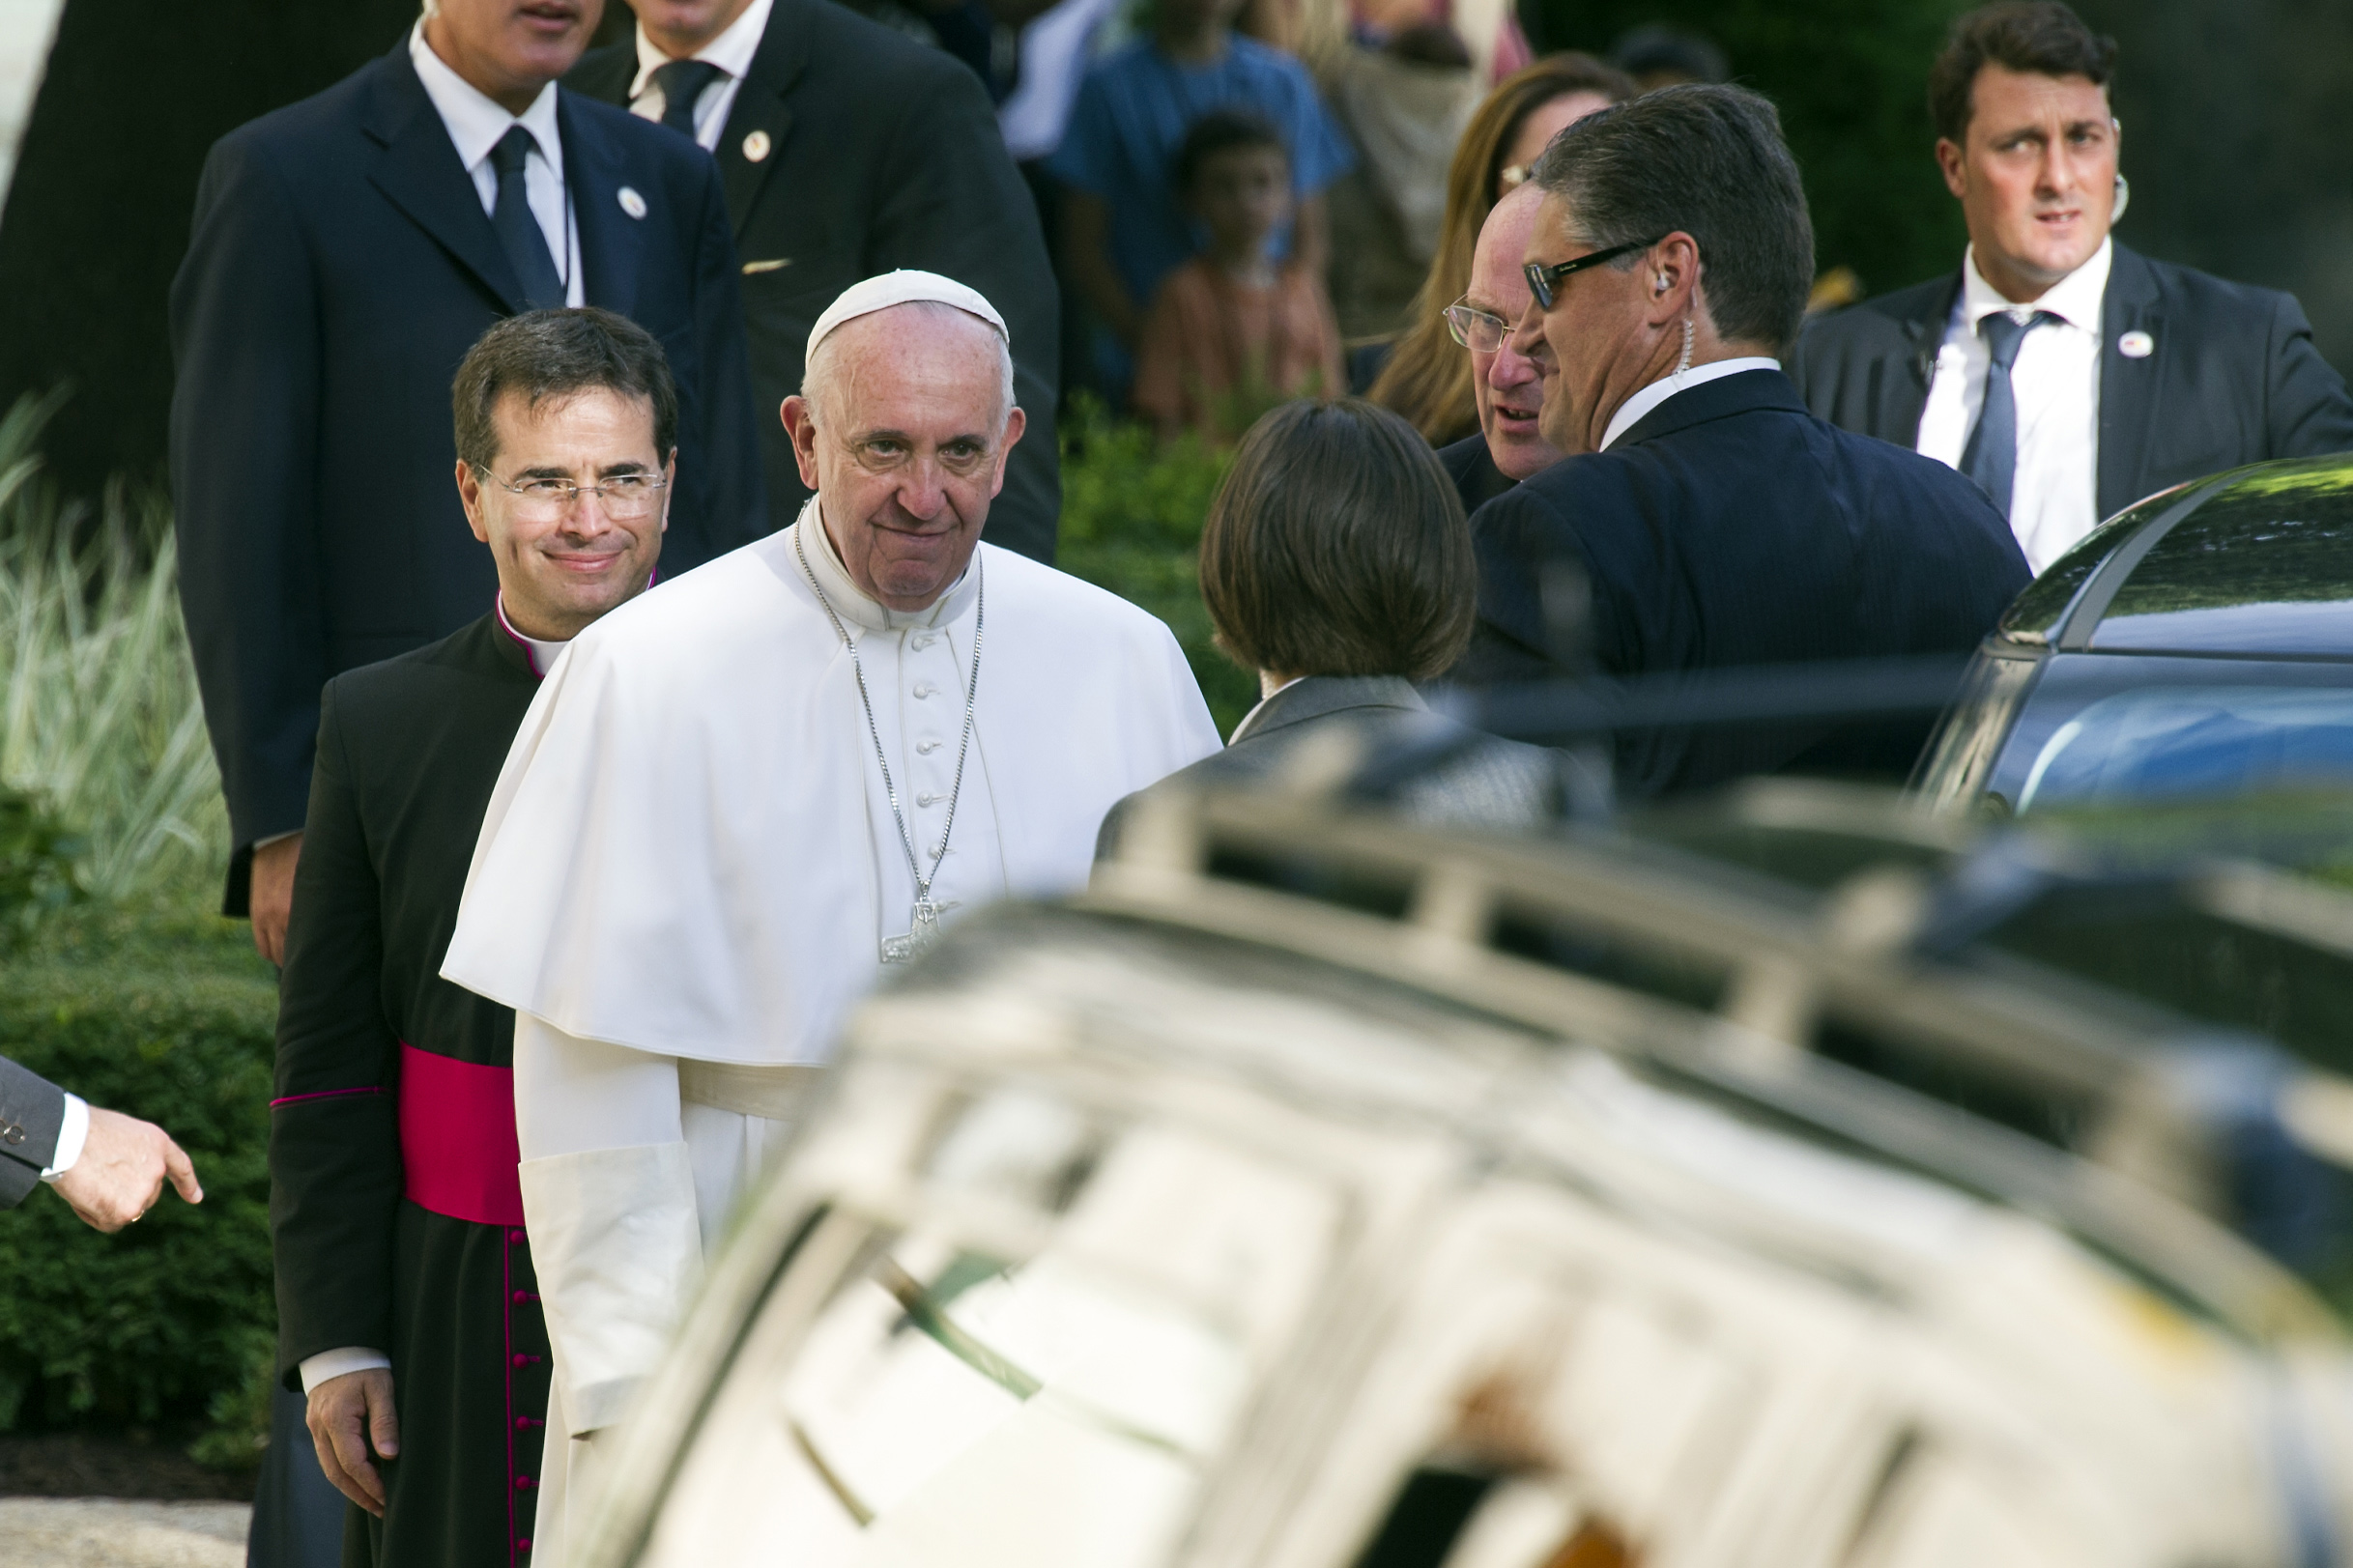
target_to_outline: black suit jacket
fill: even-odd
[[[1594,662],[1613,676],[1970,650],[2029,578],[2006,523],[1969,480],[1935,462],[1813,418],[1781,373],[1755,369],[1698,385],[1658,405],[1607,451],[1566,458],[1482,508],[1473,523],[1480,568],[1478,631],[1458,677],[1473,683],[1561,675],[1549,653],[1540,586],[1549,561],[1580,565],[1591,583]],[[1620,784],[1632,794],[1662,794],[1793,765],[1902,775],[1925,738],[1930,719],[1862,731],[1788,725],[1636,733],[1619,737]]]
[[[742,298],[765,451],[771,514],[782,527],[807,499],[778,410],[801,386],[807,337],[818,316],[852,282],[900,268],[931,271],[965,283],[988,298],[1007,322],[1026,427],[986,527],[990,542],[1051,563],[1061,502],[1055,415],[1060,354],[1059,299],[1031,195],[1007,153],[986,89],[963,64],[825,0],[777,0],[757,53],[732,106],[716,151],[743,271]],[[623,107],[638,66],[634,41],[589,53],[566,79],[566,86]],[[753,160],[745,146],[757,133],[766,139],[766,156]]]
[[[242,127],[213,147],[199,189],[190,248],[172,288],[171,313],[177,374],[170,440],[183,603],[238,850],[228,911],[242,914],[250,844],[302,825],[322,685],[333,673],[417,647],[477,617],[497,586],[491,558],[469,532],[453,483],[451,380],[465,353],[487,328],[522,307],[521,290],[472,183],[402,43],[330,89]],[[586,300],[630,315],[662,341],[679,388],[678,477],[663,565],[672,576],[765,531],[764,493],[723,190],[709,160],[670,133],[569,93],[558,100],[566,180],[579,228]],[[619,204],[624,187],[644,200],[643,219]]]
[[[65,1109],[65,1092],[5,1057],[0,1057],[0,1208],[15,1208],[38,1184],[41,1174],[54,1158]]]
[[[395,1343],[394,1227],[405,1184],[397,1112],[399,1044],[490,1067],[511,1067],[513,1013],[439,977],[490,792],[538,684],[521,648],[486,615],[453,636],[399,658],[341,674],[328,685],[281,988],[270,1160],[281,1374],[293,1387],[301,1360],[330,1349]]]
[[[1480,506],[1510,490],[1517,482],[1502,472],[1495,463],[1482,432],[1439,448],[1437,454],[1461,498],[1466,514],[1476,513]]]
[[[2103,518],[2173,484],[2254,461],[2353,450],[2353,396],[2314,346],[2310,323],[2293,296],[2225,281],[2195,271],[2151,260],[2116,243],[2103,306],[2097,509]],[[1787,369],[1813,413],[1846,429],[1913,447],[1935,360],[1963,284],[1959,271],[1812,321],[1788,358]],[[2147,332],[2155,348],[2146,357],[2127,357],[2119,348],[2124,334]]]

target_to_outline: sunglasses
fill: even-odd
[[[1661,237],[1650,241],[1625,243],[1556,265],[1530,263],[1524,267],[1524,273],[1539,310],[1549,311],[1555,303],[1557,284],[1574,272],[1611,261],[1627,254],[1647,249],[1660,242]]]

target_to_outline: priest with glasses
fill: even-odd
[[[1023,423],[1004,319],[978,292],[934,273],[900,271],[852,285],[813,326],[802,390],[781,408],[804,481],[817,491],[793,526],[672,583],[580,635],[525,720],[489,806],[444,976],[518,1012],[514,1050],[522,1197],[556,1363],[534,1563],[561,1564],[597,1501],[604,1442],[665,1349],[732,1209],[789,1129],[850,1006],[889,967],[915,957],[945,925],[996,898],[1052,897],[1084,887],[1102,817],[1122,797],[1217,750],[1219,740],[1190,669],[1164,624],[1108,593],[981,540]]]

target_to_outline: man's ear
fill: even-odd
[[[991,489],[991,498],[1001,494],[1011,451],[1019,441],[1026,428],[1026,413],[1017,405],[1010,411],[997,453]]]
[[[1966,153],[1962,147],[1949,138],[1939,137],[1935,146],[1935,157],[1949,192],[1956,200],[1965,199],[1967,185]]]
[[[816,448],[817,428],[812,406],[807,398],[798,393],[785,399],[780,408],[781,418],[791,439],[797,469],[803,484],[813,492],[819,487]]]
[[[479,476],[471,465],[461,458],[455,463],[455,480],[471,531],[479,542],[489,543],[489,535],[483,518],[483,494]]]

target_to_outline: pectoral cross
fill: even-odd
[[[940,918],[946,911],[961,906],[958,900],[935,901],[927,896],[918,897],[912,906],[909,931],[904,935],[883,937],[881,944],[881,961],[885,963],[904,963],[912,961],[937,942],[941,930]]]

